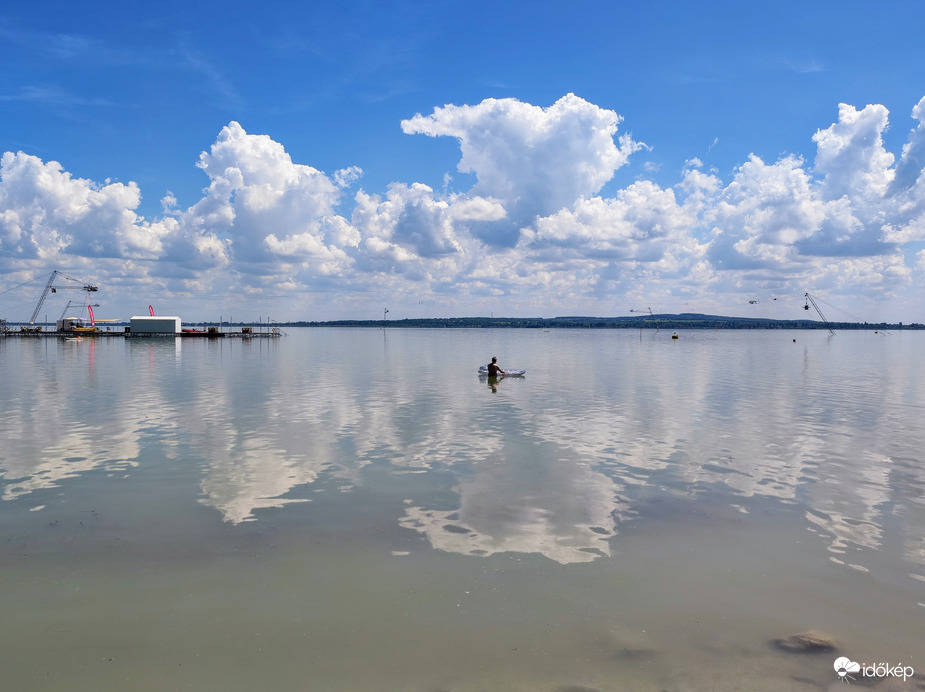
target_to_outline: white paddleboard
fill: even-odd
[[[502,371],[505,376],[520,376],[524,375],[526,371],[522,369],[507,369]],[[479,367],[479,375],[488,375],[488,365],[483,365]]]

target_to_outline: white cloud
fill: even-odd
[[[360,170],[352,167],[338,172],[333,180],[311,166],[294,163],[282,145],[265,135],[249,135],[238,123],[232,122],[223,129],[209,151],[201,153],[198,165],[211,180],[201,199],[177,217],[163,257],[176,267],[172,275],[190,278],[203,272],[216,271],[243,275],[244,289],[257,295],[263,290],[291,286],[306,287],[316,279],[323,281],[349,270],[353,262],[347,251],[359,244],[359,232],[334,211],[344,187],[359,178]]]
[[[825,176],[824,185],[826,196],[830,199],[846,196],[863,200],[872,197],[882,197],[895,174],[891,167],[895,157],[884,149],[882,134],[888,124],[888,111],[883,105],[869,105],[860,111],[850,105],[842,103],[839,107],[839,121],[824,130],[817,131],[813,138],[817,145],[816,172]]]
[[[919,121],[917,127],[911,131],[908,143],[903,147],[901,159],[897,166],[892,191],[908,190],[917,184],[924,185],[922,174],[925,167],[925,97],[923,97],[912,110],[912,117]]]
[[[895,210],[889,225],[884,228],[883,238],[885,242],[905,243],[925,240],[925,118],[925,97],[923,97],[913,109],[911,116],[919,121],[917,127],[911,131],[908,142],[904,145],[901,158],[896,168],[896,173],[889,191]]]
[[[336,171],[333,176],[335,184],[339,187],[345,188],[350,186],[362,177],[362,169],[356,166],[352,166],[347,168]]]
[[[615,111],[603,109],[569,93],[547,109],[512,99],[487,99],[474,106],[448,105],[437,109],[429,116],[417,115],[401,123],[404,133],[434,136],[451,136],[459,139],[462,156],[457,168],[462,172],[476,174],[477,182],[470,192],[474,195],[495,198],[503,204],[514,226],[530,224],[536,217],[552,214],[570,206],[578,198],[595,194],[612,178],[615,171],[625,164],[630,154],[642,146],[626,134],[613,141],[621,118]],[[511,244],[516,237],[508,226],[500,236],[487,232],[480,234],[485,241]]]
[[[451,204],[450,213],[455,221],[477,221],[492,222],[504,219],[507,215],[502,203],[496,199],[481,197],[469,198],[459,197]]]
[[[0,160],[0,266],[23,277],[56,268],[90,268],[146,290],[169,290],[300,299],[313,293],[387,296],[390,302],[432,300],[443,305],[462,305],[466,315],[503,309],[507,314],[614,313],[614,304],[690,304],[728,309],[759,288],[800,293],[808,288],[882,299],[916,290],[913,271],[921,271],[925,224],[925,98],[911,110],[916,122],[896,166],[882,139],[889,118],[884,106],[839,106],[837,122],[813,135],[817,150],[811,169],[799,155],[787,155],[772,163],[750,155],[727,182],[692,156],[672,187],[641,179],[604,196],[600,191],[640,145],[616,130],[621,116],[569,94],[545,109],[513,99],[490,99],[473,106],[445,106],[401,122],[405,132],[458,138],[461,150],[458,169],[474,173],[478,182],[466,193],[439,192],[420,182],[394,182],[383,192],[357,190],[345,217],[340,212],[346,191],[363,173],[350,165],[329,175],[307,164],[293,161],[282,144],[265,135],[248,134],[236,121],[228,124],[198,161],[208,183],[196,203],[180,209],[173,193],[162,194],[163,217],[148,221],[137,214],[142,192],[135,183],[95,182],[70,175],[59,163],[7,152]]]
[[[250,135],[235,121],[222,130],[211,151],[201,153],[198,165],[211,179],[207,196],[193,208],[193,218],[206,220],[205,227],[232,240],[234,254],[243,260],[268,261],[272,252],[266,252],[273,244],[263,242],[269,235],[299,236],[310,234],[322,245],[321,220],[334,214],[334,207],[339,200],[340,188],[320,171],[307,165],[293,163],[283,146],[266,135]]]
[[[135,183],[110,183],[99,185],[85,179],[74,178],[55,161],[45,163],[29,154],[5,152],[0,160],[0,252],[6,258],[49,260],[62,253],[95,257],[155,257],[161,250],[161,240],[165,232],[163,224],[146,224],[134,211],[140,202],[140,190]]]
[[[572,208],[538,220],[536,224],[537,230],[525,236],[522,248],[540,251],[558,247],[561,254],[591,258],[648,261],[658,260],[663,253],[666,244],[678,242],[694,220],[677,202],[673,190],[664,190],[649,181],[640,181],[620,191],[614,199],[593,198],[578,200]]]
[[[802,168],[802,161],[791,156],[769,166],[757,157],[753,156],[739,168],[733,180],[720,194],[710,216],[714,229],[714,240],[711,250],[711,258],[720,268],[733,269],[750,268],[797,261],[799,254],[795,246],[797,242],[811,237],[820,228],[825,216],[824,204],[813,192],[810,177]]]

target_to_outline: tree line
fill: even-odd
[[[463,317],[449,318],[414,318],[387,320],[359,320],[303,321],[280,323],[280,326],[301,327],[447,328],[591,329],[796,329],[800,330],[817,329],[889,331],[925,329],[925,325],[918,323],[823,322],[809,319],[788,320],[715,316],[698,314],[679,314],[675,315],[654,315],[619,317],[590,317],[572,316],[549,318]]]

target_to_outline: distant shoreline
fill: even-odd
[[[208,326],[272,328],[295,327],[416,328],[425,329],[448,328],[462,329],[471,328],[562,329],[741,329],[814,330],[819,329],[877,331],[924,330],[925,324],[920,323],[824,322],[817,320],[789,320],[720,316],[695,313],[659,314],[641,316],[609,317],[568,316],[551,318],[458,317],[452,318],[413,318],[386,320],[271,321],[258,322],[240,321],[234,322],[218,321],[182,322],[188,327],[204,327]],[[111,324],[114,328],[127,326],[128,322]],[[18,328],[21,323],[9,322],[8,328]]]
[[[590,317],[572,316],[549,318],[505,318],[483,317],[439,318],[415,318],[388,320],[350,320],[273,322],[273,326],[288,327],[341,327],[416,328],[492,328],[559,329],[593,328],[604,329],[769,329],[792,330],[823,329],[880,331],[925,329],[925,324],[915,323],[822,322],[817,320],[789,320],[731,317],[686,313],[620,317]]]

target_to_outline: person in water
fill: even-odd
[[[497,364],[497,356],[492,357],[490,364],[487,365],[488,371],[488,376],[493,377],[503,376],[505,373],[503,369]]]

